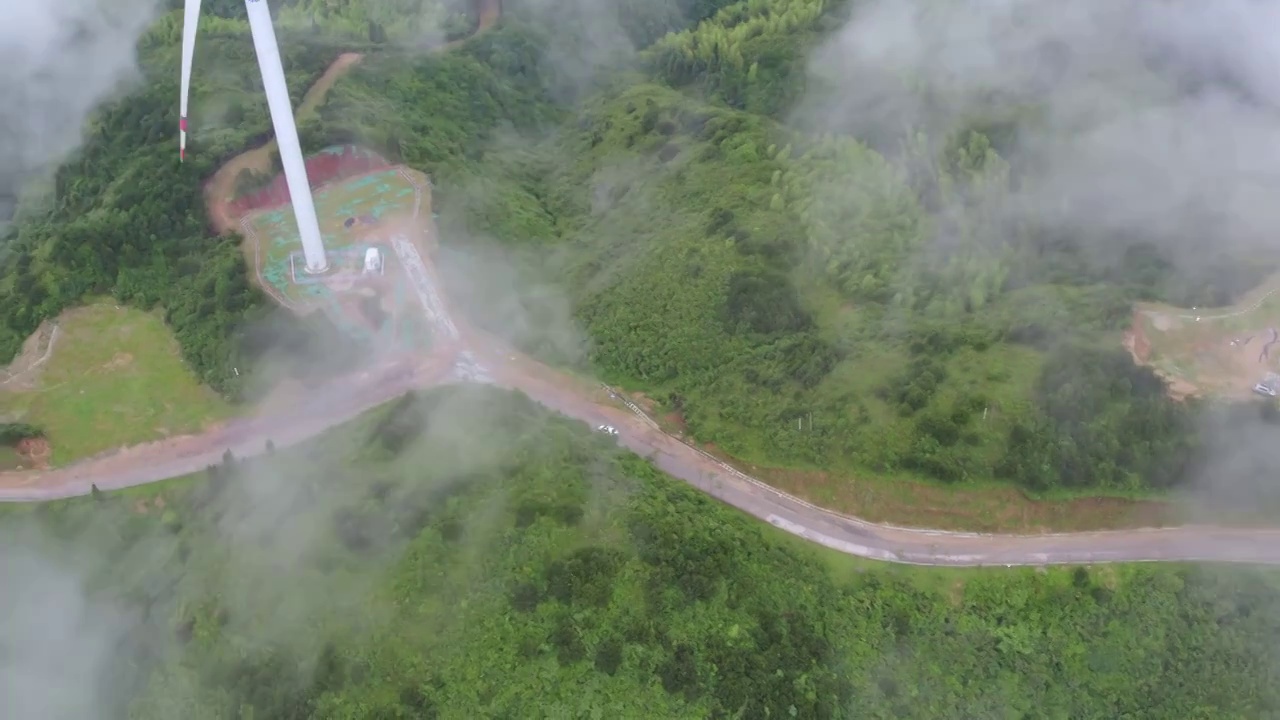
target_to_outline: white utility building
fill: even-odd
[[[374,247],[369,247],[366,251],[364,261],[364,274],[383,274],[383,261],[382,256],[378,248]]]

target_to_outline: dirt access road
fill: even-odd
[[[394,358],[313,391],[298,405],[279,413],[233,421],[202,435],[171,439],[50,471],[0,474],[0,501],[32,502],[86,495],[94,484],[105,490],[137,486],[199,471],[219,461],[228,448],[240,458],[264,454],[267,437],[281,448],[305,441],[407,391],[457,382],[450,373],[461,352],[468,351],[485,367],[493,385],[521,391],[541,405],[594,426],[608,423],[620,429],[619,444],[653,461],[657,467],[720,500],[788,532],[844,553],[885,561],[941,566],[1072,564],[1145,561],[1211,561],[1280,564],[1280,530],[1251,530],[1196,526],[1162,529],[1031,535],[996,535],[912,529],[876,524],[826,511],[731,469],[660,430],[637,415],[592,398],[580,382],[510,349],[498,340],[474,328],[452,312],[460,340],[425,359]]]

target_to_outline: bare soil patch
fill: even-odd
[[[51,446],[45,438],[27,438],[18,442],[15,448],[16,453],[22,460],[21,468],[40,470],[48,468],[51,455]]]
[[[27,391],[35,389],[39,384],[40,369],[48,359],[56,344],[57,324],[47,320],[27,339],[17,357],[0,371],[0,389],[7,391]]]
[[[672,428],[677,436],[684,437],[687,431],[687,424],[681,412],[668,412],[659,419],[660,425]]]
[[[1135,313],[1131,328],[1124,336],[1124,345],[1131,355],[1135,363],[1139,365],[1149,365],[1151,354],[1151,345],[1143,326],[1141,313]],[[1168,394],[1174,399],[1180,401],[1199,394],[1201,390],[1187,379],[1172,373],[1166,372],[1160,368],[1152,366],[1152,370],[1159,376],[1168,383]]]
[[[102,366],[102,370],[109,371],[123,368],[131,364],[134,358],[132,354],[127,352],[117,352],[112,359]]]

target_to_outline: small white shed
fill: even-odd
[[[383,268],[382,256],[378,248],[374,247],[369,247],[366,251],[364,261],[364,274],[382,274]]]

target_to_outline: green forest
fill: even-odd
[[[645,393],[682,418],[690,434],[751,463],[919,476],[948,483],[1003,478],[1031,491],[1132,492],[1177,487],[1198,448],[1195,405],[1170,401],[1163,381],[1131,360],[1119,341],[1134,299],[1193,301],[1250,287],[1216,288],[1182,277],[1141,244],[1125,255],[1145,284],[1120,283],[1113,265],[1098,266],[1068,240],[995,224],[993,209],[1008,190],[1012,169],[977,125],[953,136],[930,138],[919,128],[903,136],[901,153],[884,155],[850,135],[810,135],[781,121],[804,81],[804,53],[840,19],[840,4],[778,0],[687,9],[629,63],[604,69],[566,94],[563,67],[545,59],[547,29],[513,11],[501,29],[452,54],[401,63],[364,64],[338,85],[313,131],[313,145],[358,138],[436,175],[444,240],[461,260],[496,247],[520,269],[523,315],[550,326],[564,303],[586,337],[576,348],[537,332],[511,333],[508,304],[486,305],[485,293],[454,286],[473,316],[550,363],[575,366]],[[946,257],[922,251],[939,232],[960,240]],[[630,17],[624,27],[651,27]],[[568,30],[555,42],[573,45]]]
[[[218,67],[194,74],[191,103],[198,105],[216,98],[223,109],[216,117],[193,118],[193,139],[186,164],[178,164],[176,145],[180,13],[164,17],[140,41],[139,50],[149,81],[140,92],[105,106],[91,119],[83,147],[57,171],[47,208],[11,228],[4,242],[8,254],[0,274],[0,355],[11,358],[40,322],[91,296],[105,294],[143,309],[161,305],[187,360],[205,382],[231,396],[239,384],[232,370],[266,351],[253,328],[273,321],[264,297],[251,287],[237,237],[214,236],[203,205],[201,184],[223,160],[270,136],[270,124],[245,23],[210,17],[203,22],[196,66],[216,59]],[[283,58],[295,104],[342,46],[318,40],[289,43],[283,30]],[[312,340],[305,329],[303,338],[288,340],[295,347],[307,347]]]
[[[322,30],[326,35],[351,39],[363,38],[375,42],[406,41],[412,45],[425,46],[442,39],[453,39],[468,35],[475,22],[473,7],[464,0],[268,0],[276,27],[303,28],[313,31]],[[243,0],[206,0],[202,5],[202,15],[235,20],[245,20],[247,16]],[[168,0],[167,7],[171,10],[182,10],[183,0]]]
[[[293,1],[276,4],[291,90],[296,100],[341,50],[368,52],[299,131],[307,148],[356,141],[434,176],[446,264],[497,254],[515,269],[525,330],[513,333],[510,304],[487,303],[483,293],[454,286],[473,318],[543,359],[646,394],[684,422],[689,435],[753,464],[923,478],[948,484],[1003,479],[1031,492],[1138,493],[1177,487],[1206,441],[1196,434],[1202,405],[1169,400],[1163,380],[1131,360],[1119,341],[1135,299],[1187,304],[1229,301],[1262,275],[1256,265],[1185,277],[1149,243],[1117,237],[1122,263],[1098,263],[1073,239],[1024,222],[1013,227],[996,212],[1019,170],[998,148],[1032,112],[979,118],[958,133],[906,127],[893,139],[811,132],[788,122],[787,112],[808,83],[807,54],[844,19],[848,4],[835,0],[671,0],[603,5],[587,17],[573,0],[506,2],[499,26],[448,52],[430,53],[396,34],[418,22],[462,36],[475,23],[474,9],[422,0],[377,3]],[[0,283],[0,356],[11,357],[39,322],[95,293],[142,307],[162,306],[190,364],[212,387],[235,398],[246,381],[234,373],[277,351],[310,353],[340,346],[323,322],[292,328],[252,287],[235,239],[211,236],[199,187],[221,161],[269,137],[269,127],[240,2],[210,2],[196,63],[217,59],[218,73],[195,73],[190,162],[178,165],[173,148],[180,12],[163,16],[138,44],[147,81],[139,91],[106,106],[92,119],[83,148],[58,171],[49,208],[10,228]],[[618,27],[624,46],[600,52],[600,25]],[[568,325],[579,335],[569,343],[537,328]]]
[[[954,570],[881,565],[822,550],[717,503],[590,430],[504,390],[460,386],[405,396],[309,443],[248,461],[231,455],[196,476],[62,502],[0,506],[0,685],[8,701],[50,720],[458,718],[1154,718],[1215,720],[1280,716],[1280,574],[1252,567],[1153,565]],[[307,149],[354,141],[432,175],[443,246],[437,262],[469,317],[541,359],[648,395],[699,439],[751,463],[923,478],[953,484],[1000,479],[1033,493],[1135,493],[1175,488],[1193,473],[1210,439],[1197,432],[1211,405],[1170,401],[1163,380],[1134,363],[1118,342],[1135,300],[1226,304],[1271,268],[1227,262],[1188,275],[1142,238],[1116,238],[1118,262],[1099,262],[1081,241],[997,213],[1022,169],[1005,142],[1035,110],[978,118],[958,132],[908,126],[892,137],[811,130],[788,115],[810,83],[808,56],[850,11],[846,0],[506,0],[498,26],[442,54],[423,47],[467,35],[478,21],[473,7],[434,0],[284,0],[272,3],[294,103],[340,51],[367,53],[299,130]],[[325,359],[316,372],[334,372],[359,360],[326,321],[286,319],[251,284],[237,238],[213,235],[200,190],[218,164],[271,135],[240,0],[206,0],[195,72],[187,163],[176,162],[179,13],[164,14],[137,44],[145,81],[89,119],[82,147],[57,171],[50,193],[5,231],[0,280],[0,355],[11,358],[40,323],[93,296],[162,311],[191,367],[223,395],[244,400],[251,369],[282,353]],[[1231,423],[1277,422],[1271,407],[1229,407]],[[10,423],[10,442],[42,429]]]
[[[0,537],[25,537],[43,572],[79,567],[83,638],[112,649],[96,668],[59,693],[44,718],[85,717],[88,704],[110,718],[683,718],[1257,718],[1279,713],[1280,577],[1250,568],[1143,566],[1003,570],[928,570],[862,562],[804,545],[667,477],[600,434],[541,409],[519,394],[466,386],[403,398],[307,445],[247,461],[231,457],[201,476],[144,489],[0,511]],[[10,610],[11,623],[68,601],[52,592]],[[65,638],[45,636],[38,641],[68,654]]]

